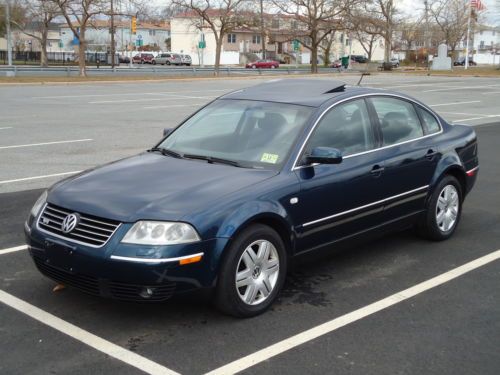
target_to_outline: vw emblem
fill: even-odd
[[[63,233],[69,233],[74,230],[77,225],[79,221],[79,216],[76,214],[69,214],[69,215],[65,217],[61,225],[61,229]]]

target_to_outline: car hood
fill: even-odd
[[[220,164],[210,164],[205,161],[180,159],[153,153],[146,153],[108,164],[69,178],[54,186],[49,193],[48,202],[71,210],[101,217],[126,222],[133,222],[141,219],[160,220],[179,220],[186,215],[214,204],[216,200],[245,187],[249,186],[276,175],[278,171],[241,168]]]

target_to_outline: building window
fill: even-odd
[[[279,19],[275,19],[277,18],[273,19],[272,20],[272,28],[277,29],[278,29],[280,25],[279,24]]]
[[[479,47],[480,49],[484,49],[485,45],[485,42],[484,41],[480,41],[480,46]]]
[[[480,33],[478,34],[483,35],[483,30],[480,30]]]
[[[228,34],[227,37],[227,41],[232,44],[236,43],[236,34]]]
[[[292,20],[291,22],[291,26],[292,30],[298,29],[298,22],[296,20]]]
[[[252,43],[255,44],[260,44],[261,42],[261,36],[259,35],[253,35],[252,38]]]
[[[151,36],[155,36],[156,33],[154,32],[157,30],[149,30],[149,35]]]

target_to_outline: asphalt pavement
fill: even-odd
[[[160,139],[163,128],[174,126],[183,118],[218,95],[261,82],[257,79],[208,80],[159,83],[133,83],[70,85],[31,85],[0,87],[0,291],[40,309],[21,312],[12,305],[0,302],[0,373],[11,374],[67,373],[86,374],[135,374],[148,369],[148,361],[158,364],[164,373],[202,374],[235,361],[244,374],[497,374],[500,368],[500,260],[493,261],[395,304],[293,347],[254,366],[243,365],[242,359],[262,349],[264,357],[272,345],[368,306],[500,249],[500,175],[499,171],[500,117],[500,80],[479,78],[376,75],[364,78],[365,85],[400,90],[426,102],[449,120],[474,126],[479,138],[480,169],[477,184],[465,202],[459,228],[450,240],[438,243],[422,240],[409,231],[394,234],[338,252],[298,261],[288,278],[282,295],[270,311],[256,318],[240,320],[222,315],[211,307],[209,295],[187,295],[159,304],[132,304],[92,297],[70,289],[53,292],[54,283],[38,273],[25,250],[1,252],[24,244],[22,226],[34,201],[45,188],[65,175],[142,151]],[[114,344],[124,349],[123,358],[131,353],[139,355],[134,367],[113,355]],[[105,341],[100,347],[95,340],[79,339],[78,328]],[[43,312],[58,318],[50,327]],[[359,77],[344,76],[353,85]]]

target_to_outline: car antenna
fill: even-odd
[[[371,74],[368,72],[363,72],[361,75],[361,76],[357,84],[357,86],[360,86],[362,80],[364,76],[368,76]]]

